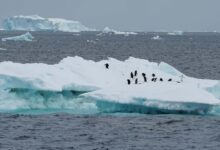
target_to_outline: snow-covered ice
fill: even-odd
[[[196,110],[204,109],[204,105],[211,106],[215,106],[220,104],[220,82],[217,80],[205,80],[189,77],[183,74],[171,66],[163,62],[159,63],[150,62],[146,60],[134,58],[131,57],[125,61],[121,61],[111,58],[97,62],[90,60],[86,60],[77,56],[75,57],[67,57],[57,64],[51,65],[39,63],[29,64],[24,64],[9,62],[0,62],[0,93],[8,89],[22,89],[57,92],[68,91],[83,92],[78,96],[81,98],[87,99],[87,101],[123,104],[138,105],[149,107],[156,107],[162,109],[170,109],[174,110],[189,109],[193,109],[196,104]],[[138,84],[135,84],[135,79],[131,79],[130,73],[135,71],[136,69],[138,73],[134,78],[138,78]],[[153,72],[157,78],[156,82],[151,81]],[[145,73],[147,78],[147,82],[145,82],[141,73]],[[106,69],[105,64],[109,63],[109,69]],[[131,83],[129,86],[126,79],[130,79]],[[19,106],[16,106],[16,108],[22,105],[19,100]],[[158,80],[162,78],[163,82]],[[167,81],[172,78],[171,82]],[[1,107],[6,106],[2,104]]]
[[[3,28],[6,30],[15,30],[34,31],[54,31],[73,32],[90,31],[94,31],[94,29],[91,29],[81,24],[80,22],[76,21],[68,20],[57,18],[44,18],[37,15],[28,16],[24,16],[20,15],[18,16],[14,16],[3,20]]]
[[[32,33],[27,32],[27,33],[17,36],[11,37],[2,38],[2,41],[5,41],[3,42],[8,41],[26,41],[30,42],[34,40],[34,37],[30,34]]]

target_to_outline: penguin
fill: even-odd
[[[146,74],[144,73],[142,73],[143,79],[144,77],[144,82],[147,82]]]
[[[138,84],[138,78],[135,79],[135,84]]]
[[[157,78],[154,78],[154,82],[156,82]]]
[[[131,83],[130,79],[127,79],[127,84],[130,85]]]
[[[134,75],[135,76],[137,76],[137,70],[135,70]]]
[[[171,78],[167,80],[170,82],[173,80]]]
[[[155,74],[153,72],[152,77],[155,77]]]
[[[154,78],[152,78],[151,80],[153,83],[154,79]]]
[[[147,80],[146,76],[143,76],[144,80],[144,82],[147,82]]]
[[[160,81],[163,82],[163,80],[164,79],[160,78]]]
[[[106,69],[109,69],[109,64],[107,62],[105,65]]]
[[[133,72],[131,72],[130,75],[133,80],[134,74],[133,76]]]

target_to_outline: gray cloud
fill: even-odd
[[[8,17],[21,14],[26,15],[30,15],[37,14],[43,17],[57,17],[80,21],[87,26],[102,29],[106,26],[110,26],[112,28],[120,30],[152,31],[159,30],[173,30],[196,31],[207,31],[220,30],[220,21],[219,17],[220,11],[219,7],[220,5],[220,0],[0,0],[0,18],[1,20]]]

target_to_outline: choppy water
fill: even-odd
[[[153,149],[157,150],[162,149],[218,149],[220,145],[219,125],[220,119],[218,116],[169,115],[140,115],[136,114],[116,115],[105,115],[79,116],[68,114],[56,113],[58,114],[33,115],[0,114],[0,149]],[[162,40],[154,40],[150,39],[157,33],[152,33],[128,36],[118,35],[103,35],[99,36],[97,32],[76,34],[70,33],[64,33],[34,32],[33,35],[37,40],[33,42],[0,42],[0,48],[5,49],[0,51],[0,61],[13,61],[25,63],[30,62],[57,63],[64,57],[78,55],[88,59],[99,60],[108,57],[112,57],[123,60],[130,56],[147,59],[158,62],[165,61],[178,69],[182,72],[190,76],[201,78],[220,79],[220,34],[216,33],[190,33],[180,36],[173,36],[160,33]],[[0,38],[22,34],[22,32],[8,32],[0,31]]]

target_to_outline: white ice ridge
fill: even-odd
[[[2,41],[5,41],[3,42],[8,41],[26,41],[30,42],[34,40],[34,37],[30,34],[32,33],[27,32],[27,33],[17,36],[12,37],[2,38]]]
[[[151,105],[148,103],[157,102],[193,103],[219,105],[220,103],[220,82],[216,80],[206,80],[189,77],[183,74],[171,66],[163,62],[159,63],[150,62],[147,60],[135,58],[131,57],[125,61],[121,61],[111,58],[97,62],[90,60],[86,60],[78,56],[74,57],[68,57],[64,59],[57,64],[51,65],[40,63],[24,64],[9,62],[0,62],[0,90],[14,89],[15,88],[41,90],[53,91],[74,90],[72,91],[88,92],[85,94],[80,95],[91,100],[97,99],[96,100],[108,101],[120,103],[129,103],[139,104],[141,99],[148,100],[146,105]],[[153,72],[157,78],[156,82],[151,81]],[[145,83],[142,73],[145,73],[147,80]],[[131,85],[128,85],[127,79],[131,81]],[[137,70],[137,76],[134,75],[134,70]],[[133,72],[133,79],[131,77],[131,72]],[[109,69],[105,68],[108,63]],[[164,81],[159,81],[161,77]],[[135,81],[137,78],[138,80],[136,85]],[[172,79],[172,82],[167,80]]]
[[[122,35],[128,36],[129,35],[135,35],[138,33],[133,32],[129,32],[117,31],[113,29],[108,28],[110,27],[106,27],[103,29],[103,33],[107,33],[111,34]]]
[[[71,32],[90,31],[94,31],[94,29],[89,29],[91,28],[86,27],[79,22],[77,21],[68,20],[57,18],[44,18],[37,15],[28,16],[24,16],[20,15],[18,16],[14,16],[3,20],[3,28],[6,30],[16,30],[35,31],[56,31]]]

